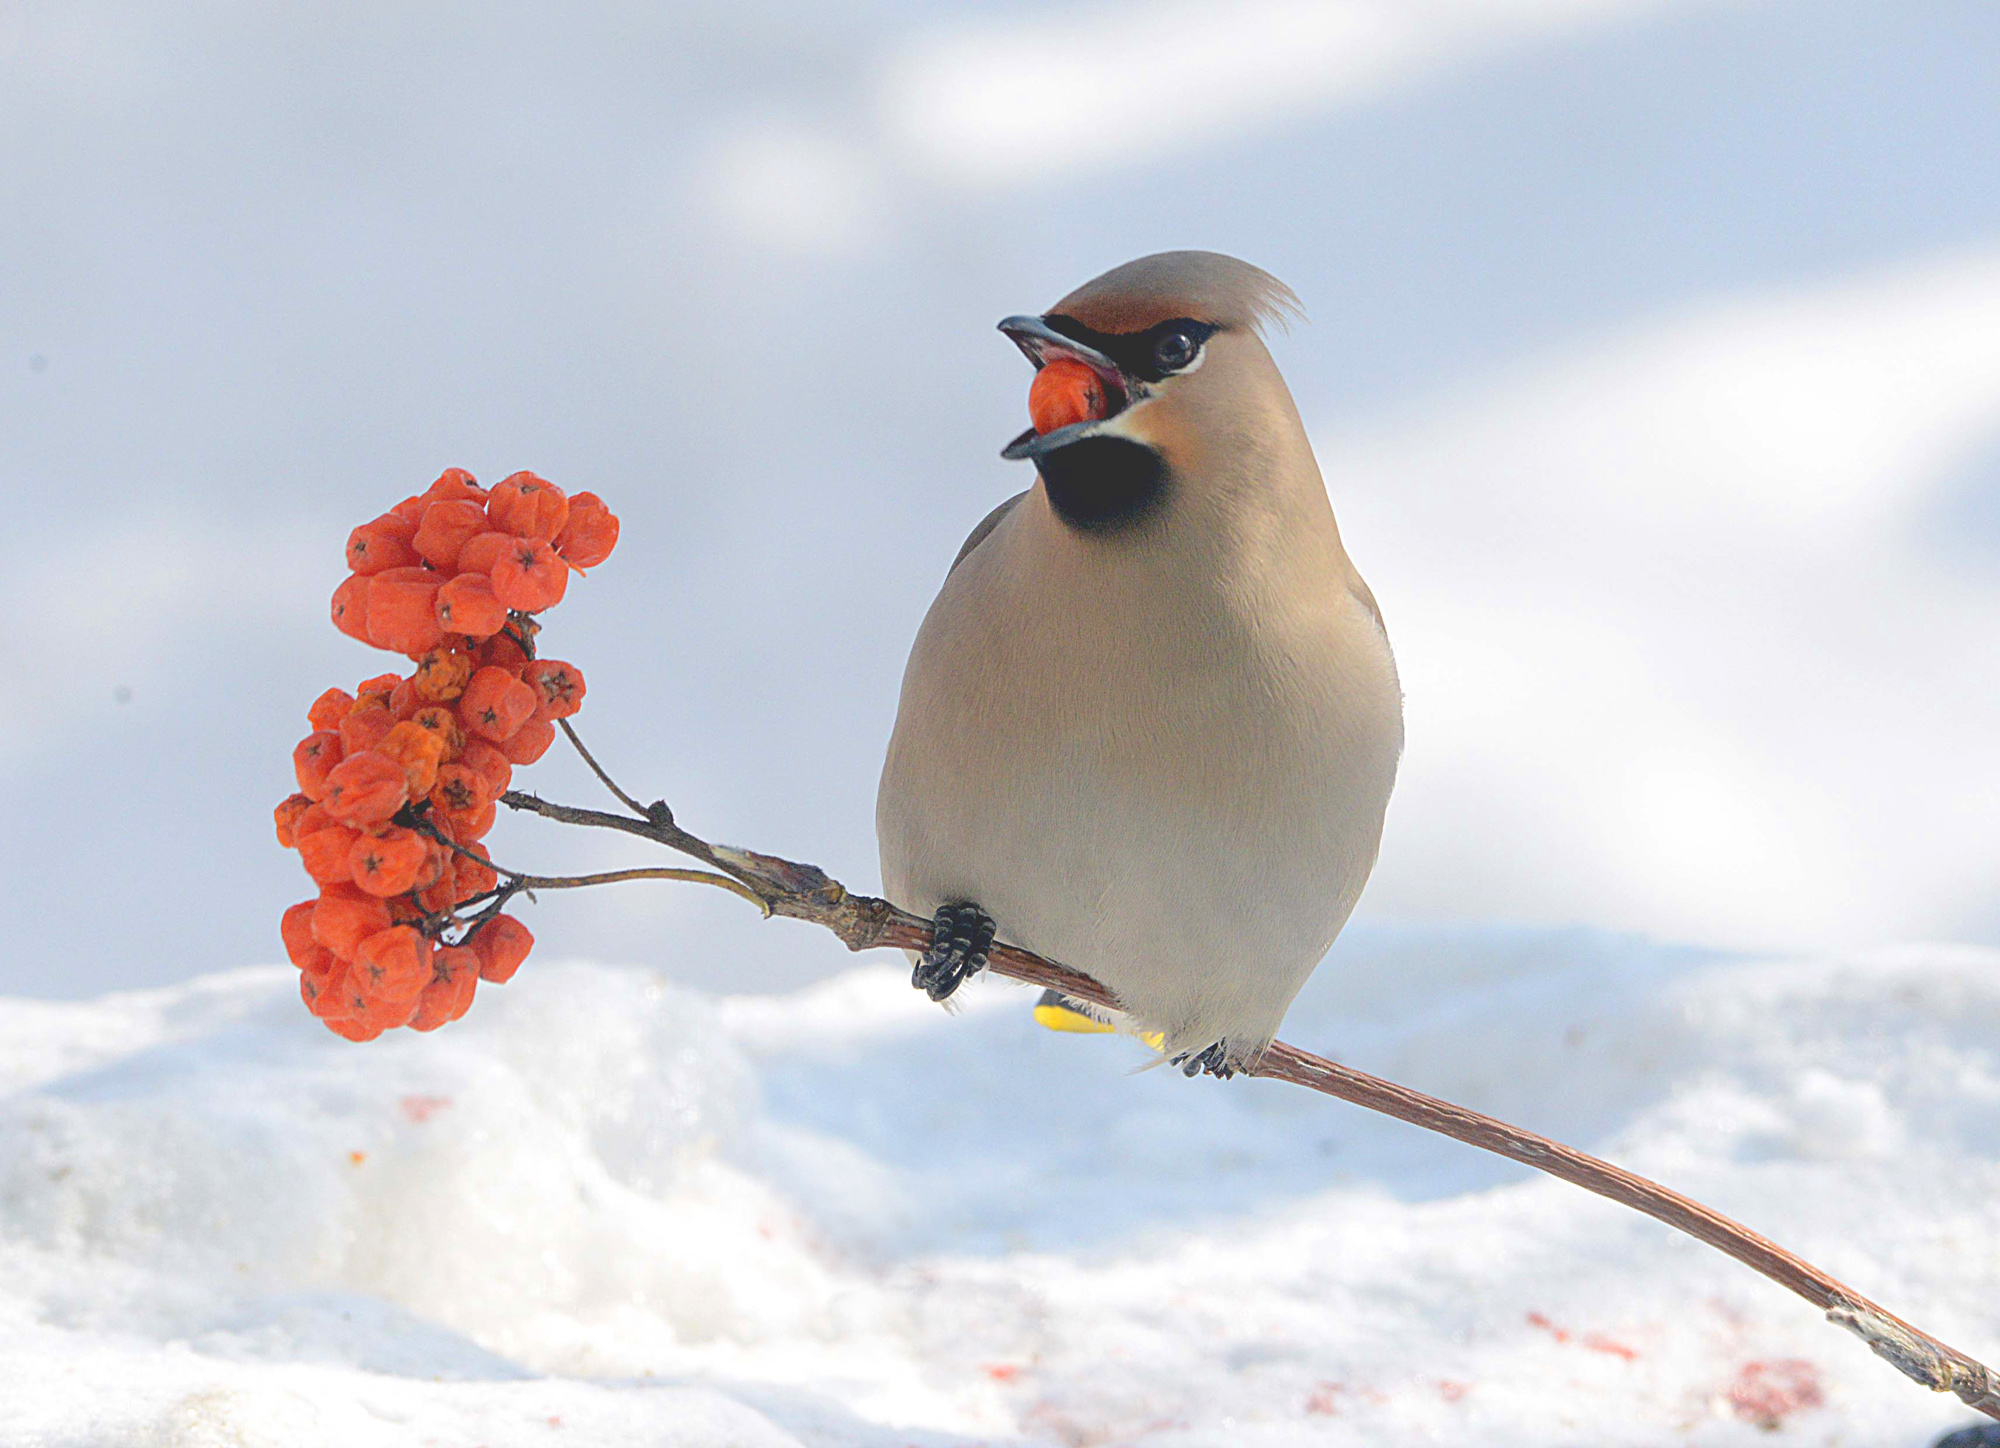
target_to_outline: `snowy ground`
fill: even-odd
[[[446,1032],[352,1047],[307,1019],[284,968],[230,970],[169,989],[75,1003],[0,1001],[0,1436],[6,1445],[814,1444],[1746,1443],[1920,1445],[1967,1414],[1910,1386],[1800,1302],[1719,1256],[1567,1187],[1284,1085],[1128,1074],[1145,1054],[1131,1041],[1049,1035],[1031,1024],[1021,988],[984,982],[956,1018],[929,1008],[880,963],[791,996],[709,999],[633,971],[537,962]],[[1975,1355],[2000,1353],[2000,954],[1948,946],[1784,962],[1728,959],[1577,932],[1370,932],[1344,942],[1287,1024],[1288,1038],[1597,1149],[1731,1211]]]

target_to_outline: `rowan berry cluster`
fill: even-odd
[[[297,850],[320,894],[285,910],[280,929],[308,1008],[339,1035],[365,1041],[401,1024],[426,1032],[465,1014],[480,980],[505,983],[534,943],[528,928],[498,909],[508,895],[483,843],[516,766],[534,763],[551,746],[558,721],[580,709],[586,685],[574,665],[536,657],[537,615],[562,600],[570,576],[605,560],[618,540],[618,520],[593,493],[570,496],[533,473],[520,472],[485,490],[464,470],[449,469],[427,490],[350,533],[346,558],[352,574],[332,595],[331,619],[341,632],[414,661],[410,674],[388,673],[322,694],[308,710],[309,734],[292,753],[298,790],[274,811],[279,843]]]

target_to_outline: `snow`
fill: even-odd
[[[1907,1383],[1798,1300],[1715,1253],[1557,1182],[1280,1083],[1184,1081],[1128,1040],[1054,1035],[1032,1025],[1023,988],[981,981],[955,1016],[921,1001],[893,964],[868,964],[793,995],[708,997],[641,971],[539,960],[446,1031],[352,1046],[325,1033],[297,1004],[291,971],[263,965],[74,1004],[0,1000],[0,1441],[12,1445],[798,1444],[1753,1443],[1774,1423],[1794,1442],[1917,1445],[1968,1415]],[[1798,959],[1723,956],[1581,931],[1371,929],[1344,940],[1287,1022],[1287,1038],[1597,1150],[1729,1211],[1975,1356],[2000,1350],[2000,954],[1942,945]]]

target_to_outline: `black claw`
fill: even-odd
[[[912,986],[924,990],[933,1001],[946,1001],[966,979],[986,967],[996,928],[993,920],[975,903],[961,902],[940,906],[934,917],[932,945],[917,962],[912,977]]]
[[[1172,1058],[1172,1063],[1181,1067],[1184,1075],[1189,1078],[1205,1073],[1223,1080],[1231,1079],[1236,1073],[1235,1067],[1228,1062],[1227,1041],[1217,1041],[1201,1051]]]

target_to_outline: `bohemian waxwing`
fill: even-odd
[[[993,510],[968,537],[914,641],[880,786],[876,819],[886,894],[896,905],[936,920],[938,943],[916,962],[914,983],[941,1001],[983,963],[994,934],[1095,976],[1120,1000],[1125,1020],[1187,1069],[1226,1075],[1256,1059],[1352,910],[1374,863],[1403,738],[1398,677],[1377,604],[1345,551],[1304,426],[1259,330],[1298,306],[1291,290],[1258,268],[1216,253],[1181,251],[1142,257],[1087,283],[1040,317],[1012,316],[999,325],[1037,367],[1068,358],[1095,373],[1095,417],[1015,439],[1003,456],[1034,461],[1036,484]]]

